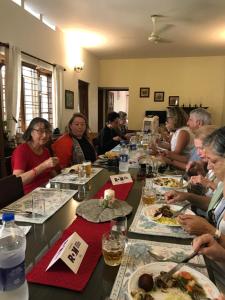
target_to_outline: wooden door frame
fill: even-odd
[[[106,102],[108,92],[111,91],[129,91],[129,88],[127,87],[98,87],[98,132],[104,127],[106,114],[107,114],[107,100]]]

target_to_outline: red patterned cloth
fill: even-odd
[[[98,224],[89,222],[78,216],[76,220],[65,230],[62,236],[42,258],[27,275],[28,282],[60,287],[70,289],[76,291],[82,291],[86,285],[101,255],[101,238],[103,233],[109,231],[110,227],[110,222],[98,223]],[[75,231],[85,240],[88,245],[88,248],[77,274],[74,274],[63,262],[58,262],[47,271],[45,271],[49,263],[63,242]],[[104,195],[104,190],[110,188],[115,189],[116,198],[122,200],[126,200],[129,192],[132,187],[133,183],[119,185],[117,186],[112,186],[111,182],[107,182],[98,192],[93,198],[99,198]]]

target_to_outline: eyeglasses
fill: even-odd
[[[32,130],[37,131],[35,132],[39,132],[37,133],[40,134],[40,135],[46,133],[48,135],[49,135],[53,132],[52,131],[47,129],[44,129],[40,128],[42,129],[37,129],[33,128]]]

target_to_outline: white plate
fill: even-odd
[[[138,280],[141,275],[145,273],[152,274],[153,276],[154,277],[159,275],[161,271],[168,271],[173,267],[177,264],[176,263],[170,262],[157,262],[155,263],[151,263],[140,267],[132,274],[131,275],[128,282],[128,290],[129,298],[132,300],[134,299],[131,294],[131,292],[137,290],[138,286]],[[187,266],[183,266],[178,272],[185,271],[189,272],[190,274],[194,276],[194,277],[200,285],[201,285],[205,292],[207,297],[211,299],[217,298],[219,294],[219,290],[217,288],[206,276],[199,272]],[[152,291],[153,298],[155,293],[155,297],[156,295],[158,296],[154,299],[161,300],[166,299],[164,298],[168,296],[168,292],[167,295],[159,290],[155,292],[153,292]]]
[[[101,159],[107,160],[108,159],[103,153],[102,155],[98,155],[98,158]]]
[[[152,204],[154,205],[150,205],[143,208],[143,212],[145,216],[149,218],[151,221],[160,225],[167,226],[173,226],[171,227],[178,226],[182,226],[179,224],[165,224],[158,222],[158,220],[153,217],[156,210],[163,206],[163,204]],[[174,205],[170,205],[166,204],[164,205],[168,205],[172,211],[177,211],[181,209],[182,207],[183,206]],[[189,209],[187,209],[183,212],[181,213],[195,215],[194,212]]]
[[[179,183],[180,181],[180,177],[176,176],[177,177],[173,176],[159,176],[161,177],[153,178],[153,183],[156,188],[161,189],[166,191],[167,190],[179,190],[183,189],[187,187],[188,183],[187,181],[183,180],[183,185],[178,187],[172,187],[164,185],[160,185],[154,182],[156,181],[154,180],[166,178],[168,179],[171,178],[175,180]]]

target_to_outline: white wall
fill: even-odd
[[[225,98],[224,94],[225,88],[225,57],[196,57],[190,58],[176,58],[144,59],[101,60],[100,65],[100,80],[99,85],[102,87],[123,87],[125,86],[129,88],[129,129],[139,129],[141,128],[145,110],[164,110],[168,105],[168,96],[180,96],[180,105],[184,104],[187,105],[201,104],[208,107],[213,116],[214,122],[218,125],[223,125],[225,120],[224,113],[224,104]],[[165,102],[154,102],[154,91],[165,91]],[[140,87],[150,87],[150,98],[139,98]]]
[[[19,47],[23,51],[50,62],[64,66],[67,70],[64,74],[65,81],[64,79],[65,88],[75,92],[75,110],[63,109],[63,124],[66,125],[73,112],[77,111],[78,105],[78,85],[77,83],[79,78],[85,81],[89,82],[89,114],[90,126],[93,131],[97,130],[96,114],[97,108],[97,84],[99,76],[99,61],[95,56],[84,50],[82,54],[85,65],[85,68],[79,75],[67,66],[67,54],[65,44],[65,36],[58,28],[55,32],[42,23],[40,21],[10,0],[0,0],[0,41],[6,43],[10,43]],[[63,103],[66,100],[62,99]]]

